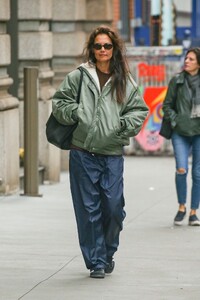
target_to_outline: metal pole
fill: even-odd
[[[37,93],[38,71],[38,67],[25,67],[24,70],[24,194],[30,196],[40,196],[38,193],[39,178],[38,165],[38,102]]]

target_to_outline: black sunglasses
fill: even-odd
[[[113,48],[113,45],[109,43],[106,43],[102,45],[103,44],[97,43],[93,45],[93,48],[97,50],[101,50],[103,46],[105,48],[103,49],[109,50]]]

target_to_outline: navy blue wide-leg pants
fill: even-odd
[[[79,241],[80,246],[87,269],[100,268],[104,268],[107,264],[107,258],[112,257],[117,250],[119,243],[119,235],[122,228],[122,224],[125,217],[123,189],[123,175],[124,161],[123,156],[109,156],[95,155],[74,149],[70,150],[69,170],[70,172],[70,184],[77,225]]]

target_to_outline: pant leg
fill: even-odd
[[[191,141],[190,137],[182,136],[174,132],[172,136],[172,144],[173,146],[176,165],[175,182],[178,201],[179,204],[185,204],[187,199],[187,184],[188,166],[188,162],[191,146]],[[185,173],[179,173],[177,170],[181,168],[185,168]]]
[[[114,157],[115,156],[111,156],[106,159],[105,170],[102,177],[101,177],[100,181],[102,200],[103,225],[104,229],[107,254],[108,257],[112,257],[118,248],[120,231],[122,230],[123,226],[123,221],[125,217],[124,205],[123,184],[123,175],[124,161],[123,157],[118,156]]]
[[[199,208],[200,196],[200,135],[199,135],[192,137],[192,182],[191,201],[191,209],[197,209]]]
[[[99,178],[102,171],[101,165],[100,165],[95,157],[87,153],[72,149],[70,152],[69,168],[70,174],[70,184],[72,197],[76,219],[80,246],[87,269],[98,268],[103,268],[106,266],[107,256],[106,249],[103,226],[100,191]]]

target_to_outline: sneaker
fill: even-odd
[[[194,214],[190,216],[189,219],[189,225],[192,226],[200,226],[200,222],[196,215]]]
[[[105,273],[104,269],[93,269],[91,270],[90,271],[90,277],[93,278],[100,278],[98,279],[103,278],[105,277]]]
[[[114,269],[115,265],[115,262],[112,257],[110,258],[108,258],[108,264],[105,269],[105,273],[108,274],[112,273]]]
[[[184,219],[186,216],[186,208],[184,212],[180,211],[178,211],[175,217],[174,222],[175,225],[182,225],[182,223]]]

